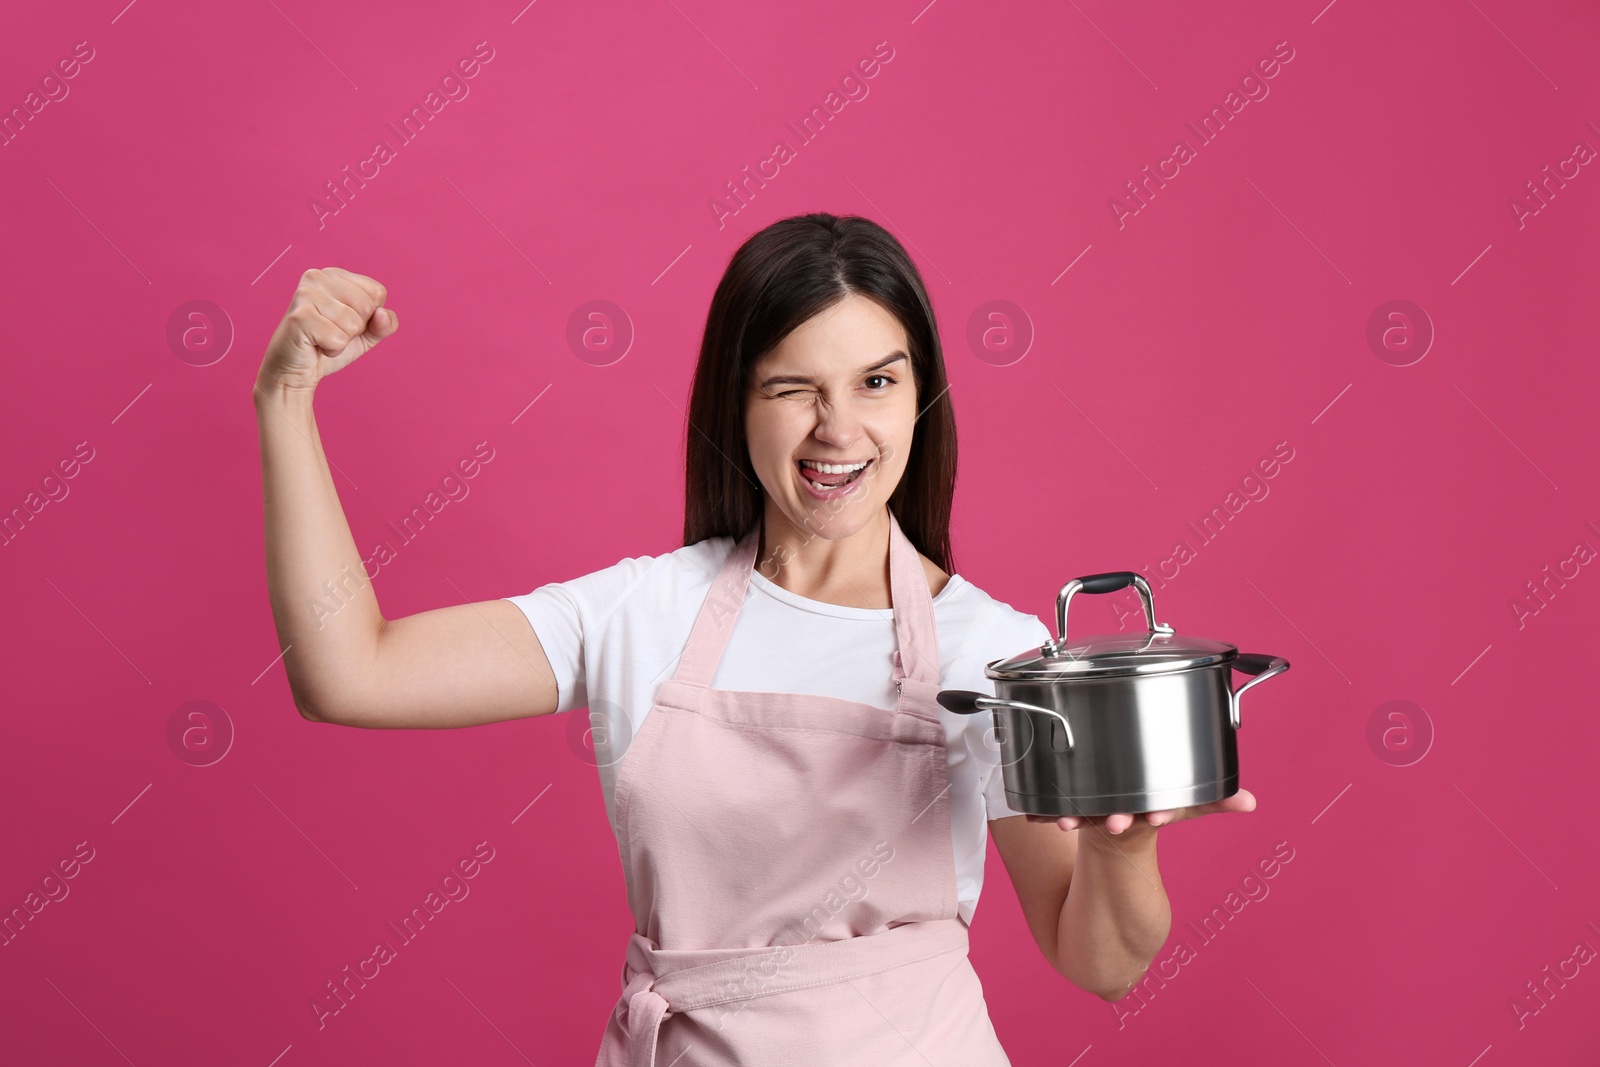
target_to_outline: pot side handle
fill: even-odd
[[[1240,653],[1230,665],[1234,669],[1254,676],[1251,680],[1231,693],[1230,706],[1230,719],[1232,727],[1237,731],[1241,726],[1239,698],[1249,688],[1287,670],[1291,664],[1281,658],[1263,654],[1250,654]]]
[[[944,690],[937,694],[936,699],[940,705],[953,712],[961,714],[972,714],[982,711],[998,709],[1010,709],[1025,712],[1034,712],[1052,717],[1060,724],[1064,733],[1064,745],[1057,743],[1052,730],[1052,746],[1055,751],[1071,752],[1074,747],[1074,740],[1070,724],[1064,715],[1052,709],[1026,703],[987,696],[978,692],[959,690]]]

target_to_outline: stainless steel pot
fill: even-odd
[[[1057,594],[1057,639],[986,666],[985,675],[995,681],[996,697],[963,690],[940,691],[939,704],[958,713],[993,712],[1007,802],[1016,811],[1049,816],[1137,813],[1178,808],[1223,799],[1239,791],[1236,735],[1240,727],[1239,697],[1249,688],[1288,669],[1287,660],[1264,654],[1242,654],[1230,643],[1177,636],[1171,627],[1157,622],[1149,584],[1135,572],[1111,572],[1072,579]],[[1069,643],[1067,629],[1068,606],[1075,593],[1113,593],[1132,584],[1142,600],[1149,633],[1096,635]],[[1235,670],[1255,676],[1235,691],[1231,676]]]

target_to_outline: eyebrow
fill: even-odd
[[[774,385],[789,384],[808,385],[817,384],[817,380],[808,376],[798,375],[779,375],[766,378],[761,382],[759,388],[766,389]],[[906,352],[898,350],[881,360],[860,370],[857,375],[865,375],[885,368],[897,362],[908,358]]]

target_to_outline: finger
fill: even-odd
[[[1218,813],[1245,813],[1255,810],[1256,806],[1255,796],[1242,789],[1239,793],[1219,801],[1212,802],[1187,809],[1188,814],[1183,817],[1199,816]]]
[[[303,334],[322,355],[330,358],[338,356],[348,346],[353,334],[320,314],[308,316],[300,322]]]
[[[1237,793],[1224,799],[1199,806],[1195,811],[1199,814],[1206,814],[1220,812],[1246,812],[1253,811],[1256,807],[1256,798],[1248,790],[1241,790]]]
[[[319,309],[342,325],[346,325],[342,317],[335,318],[329,311],[329,305],[349,307],[360,324],[354,332],[365,333],[371,328],[371,321],[381,304],[370,289],[356,280],[360,276],[335,268],[326,268],[319,272],[317,288],[322,295],[317,305]]]
[[[386,304],[386,287],[376,280],[368,276],[336,267],[323,268],[325,274],[359,289],[370,300],[372,308]]]
[[[358,307],[353,306],[325,287],[314,291],[313,306],[322,317],[353,338],[367,330],[367,318]]]
[[[1182,809],[1168,809],[1146,813],[1146,819],[1153,826],[1165,825],[1183,818]]]
[[[1068,831],[1076,829],[1080,827],[1080,821],[1077,817],[1067,816],[1062,816],[1056,820],[1059,827],[1064,831]]]
[[[1104,825],[1110,833],[1119,834],[1131,827],[1134,821],[1134,815],[1123,813],[1115,813],[1106,817]]]

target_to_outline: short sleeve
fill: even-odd
[[[1006,800],[1003,768],[997,764],[988,768],[983,787],[983,793],[988,820],[992,820],[1025,814],[1012,808]],[[1018,642],[1018,650],[1029,643],[1041,645],[1052,639],[1050,632],[1037,618],[1016,613],[1016,617],[1023,622],[1023,628],[1029,636]],[[994,692],[992,680],[988,680],[987,690],[992,696]]]
[[[652,557],[644,556],[621,560],[618,564],[566,581],[546,584],[526,594],[503,598],[515,604],[528,619],[551,665],[558,689],[557,713],[587,706],[589,700],[585,652],[585,636],[594,634],[605,623],[618,603],[645,577]]]
[[[993,820],[1024,814],[1011,808],[1007,802],[1005,794],[1003,771],[998,765],[989,769],[983,792],[986,810],[986,819]]]

